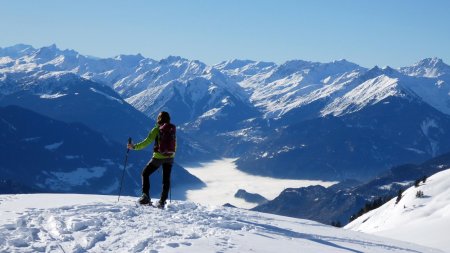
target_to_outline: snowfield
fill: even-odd
[[[360,217],[349,224],[345,228],[349,229],[397,239],[417,243],[431,247],[442,249],[446,252],[450,252],[450,242],[448,232],[450,225],[450,169],[435,174],[428,178],[425,183],[421,182],[417,188],[413,186],[402,193],[402,199],[396,205],[396,198],[392,199],[381,207],[370,212]],[[424,196],[420,198],[416,197],[417,191],[422,191]]]
[[[441,251],[413,244],[328,226],[316,222],[248,211],[247,210],[217,206],[205,206],[189,202],[174,201],[168,205],[166,211],[146,206],[136,206],[134,197],[122,197],[118,204],[116,196],[61,194],[30,194],[28,195],[0,195],[0,252],[175,252],[193,252],[197,253],[210,252],[318,252],[354,252],[358,253],[383,252],[441,252]]]

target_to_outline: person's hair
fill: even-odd
[[[170,123],[170,116],[168,112],[164,111],[163,111],[161,112],[160,112],[157,118],[157,121],[158,125],[162,125],[166,123]]]

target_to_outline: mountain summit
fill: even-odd
[[[442,76],[446,74],[450,74],[450,66],[444,63],[442,59],[434,57],[435,58],[427,58],[420,61],[412,66],[400,68],[400,71],[410,76],[417,76],[428,77],[433,78]]]

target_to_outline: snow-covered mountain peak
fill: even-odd
[[[412,66],[400,68],[400,71],[405,74],[410,76],[425,77],[434,78],[439,77],[446,74],[450,74],[450,66],[444,63],[442,59],[435,57],[433,58],[427,58],[420,61]]]
[[[0,47],[0,50],[5,50],[17,52],[25,50],[30,48],[35,49],[30,45],[21,43],[17,43],[19,44],[16,44],[12,46],[4,47],[5,48]]]
[[[247,65],[256,63],[254,62],[256,61],[248,60],[233,59],[233,60],[224,61],[218,64],[214,65],[215,68],[223,70],[234,70],[242,68]]]
[[[51,71],[56,70],[61,71],[69,70],[67,69],[59,69],[55,68],[62,64],[71,65],[71,66],[79,64],[79,58],[82,57],[79,53],[73,50],[69,49],[61,50],[54,44],[49,46],[40,48],[38,49],[34,49],[27,54],[17,58],[17,63],[18,67],[15,69],[20,71],[21,67],[20,65],[28,64],[30,66],[34,66],[34,68],[43,68]]]
[[[263,79],[267,78],[265,75],[278,66],[275,63],[271,62],[256,61],[246,60],[232,60],[230,61],[226,61],[213,66],[214,68],[219,70],[231,78],[234,82],[239,83],[242,87],[247,88],[258,84]]]
[[[159,63],[159,67],[157,67],[157,72],[162,73],[167,72],[172,79],[173,80],[180,78],[188,78],[192,76],[198,76],[202,74],[207,66],[207,65],[197,60],[190,60],[183,58],[179,56],[170,56],[160,60]]]
[[[188,59],[184,58],[180,56],[173,56],[171,55],[167,57],[160,60],[159,63],[162,65],[173,65],[177,66],[181,65],[185,63],[198,63],[198,61],[192,61]]]
[[[145,58],[139,53],[140,54],[132,55],[127,55],[121,54],[113,58],[116,59],[114,60],[125,62],[123,63],[130,64],[135,64],[135,65]]]
[[[21,44],[16,44],[16,45],[8,47],[2,48],[0,46],[0,57],[7,56],[8,56],[14,59],[21,57],[30,53],[30,52],[35,50],[31,45]]]
[[[288,75],[301,71],[308,71],[308,69],[312,67],[315,63],[313,62],[301,60],[290,60],[278,66],[276,73],[280,75]]]
[[[39,47],[41,48],[36,48],[34,54],[51,54],[55,54],[62,51],[55,45],[57,44],[52,44],[48,46]]]
[[[384,73],[393,73],[397,72],[396,70],[389,66],[385,66],[381,68]]]
[[[355,64],[351,62],[343,58],[343,59],[334,60],[330,63],[346,63]]]
[[[357,64],[353,62],[349,61],[346,59],[337,59],[339,60],[334,60],[328,63],[329,64],[344,66],[349,66],[355,68],[360,68],[362,67]]]
[[[327,63],[312,62],[308,61],[298,60],[291,60],[293,61],[288,61],[274,69],[267,81],[271,82],[272,81],[291,76],[291,77],[295,76],[303,78],[303,82],[314,84],[315,83],[320,83],[324,79],[328,77],[333,77],[341,75],[347,72],[358,71],[364,71],[365,69],[356,64],[343,60],[335,61]]]
[[[364,75],[366,78],[372,78],[383,74],[383,69],[381,68],[377,65],[373,67],[365,72]]]
[[[421,67],[434,67],[432,68],[444,66],[445,64],[441,58],[433,57],[431,58],[426,58],[422,60],[415,64],[414,65],[414,66]]]
[[[141,60],[144,59],[144,58],[141,53],[139,53],[134,55],[130,54],[131,55],[125,54],[120,54],[115,57],[114,58],[114,59],[121,60],[133,59],[137,59]]]
[[[379,67],[377,64],[376,66],[361,72],[361,80],[365,81],[371,79],[375,78],[382,75],[388,76],[392,78],[401,78],[400,76],[402,75],[399,71],[389,66]]]

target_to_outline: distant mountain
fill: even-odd
[[[118,142],[126,142],[130,133],[135,133],[137,138],[143,138],[148,132],[145,130],[152,127],[151,120],[124,101],[120,96],[108,87],[79,77],[71,73],[65,72],[49,72],[51,73],[41,75],[37,73],[32,76],[19,77],[6,74],[6,80],[0,83],[0,93],[4,96],[0,98],[0,105],[16,105],[30,109],[54,118],[68,122],[81,122]]]
[[[235,194],[234,197],[243,199],[247,202],[253,203],[262,204],[268,201],[267,199],[260,195],[255,193],[250,193],[243,189],[239,189]]]
[[[9,185],[15,188],[15,193],[26,192],[62,192],[108,194],[117,194],[119,188],[125,155],[125,147],[79,123],[66,123],[46,117],[25,109],[14,106],[0,107],[0,146],[2,151],[0,155],[0,170],[3,193],[14,193],[4,185]],[[131,152],[129,159],[129,165],[124,182],[123,194],[134,195],[140,191],[140,171],[148,160],[148,155],[144,152]],[[202,187],[202,182],[177,165],[173,169],[174,186],[181,190],[174,190],[181,197],[185,194],[182,190],[191,187]],[[152,192],[156,193],[160,191],[161,179],[157,177],[152,177]]]
[[[293,217],[300,217],[317,221],[326,224],[330,224],[338,220],[342,224],[346,224],[350,216],[357,212],[365,204],[367,200],[364,195],[352,194],[352,189],[359,183],[351,181],[345,181],[327,188],[318,185],[299,188],[290,188],[286,189],[276,198],[254,208],[251,210]]]
[[[18,44],[10,47],[2,48],[0,46],[0,57],[9,57],[13,58],[13,59],[22,57],[27,55],[31,53],[36,50],[32,47],[33,46],[22,44]]]
[[[436,58],[426,58],[413,65],[414,66],[404,67],[400,68],[400,72],[410,76],[437,78],[445,75],[449,75],[450,73],[450,66],[449,66],[442,61],[442,59]]]
[[[135,142],[143,140],[147,136],[149,131],[154,127],[155,123],[141,112],[137,110],[126,102],[113,90],[109,87],[80,77],[70,72],[55,72],[39,71],[30,73],[18,71],[3,74],[4,79],[0,79],[0,106],[15,105],[27,108],[50,117],[70,123],[79,122],[117,142],[125,144],[130,135]],[[179,138],[180,151],[177,157],[181,160],[189,160],[191,153],[199,153],[207,157],[211,156],[210,152],[197,148],[194,141],[186,142],[180,131]]]
[[[253,147],[237,161],[239,168],[248,172],[276,177],[297,178],[341,179],[352,178],[367,179],[388,168],[400,164],[411,162],[420,162],[450,150],[450,119],[446,103],[450,106],[450,96],[446,93],[432,101],[432,96],[425,95],[419,96],[419,92],[429,85],[428,94],[439,93],[432,84],[436,80],[425,78],[415,78],[403,75],[395,70],[374,68],[358,78],[357,86],[342,96],[335,99],[328,105],[324,102],[313,108],[316,112],[305,118],[305,111],[301,108],[289,112],[287,117],[271,122],[275,129],[260,145]],[[265,147],[271,147],[270,151]]]
[[[152,118],[163,109],[173,114],[173,121],[178,125],[184,144],[180,148],[180,159],[209,158],[216,156],[240,157],[239,169],[252,173],[280,177],[344,179],[349,178],[367,179],[392,166],[409,162],[420,162],[450,150],[448,142],[450,106],[450,67],[438,58],[425,59],[415,65],[398,69],[376,67],[367,69],[345,60],[323,63],[295,60],[279,64],[246,60],[232,60],[209,66],[201,62],[173,56],[160,60],[147,59],[140,55],[122,55],[112,58],[101,59],[84,56],[72,50],[60,50],[54,45],[37,49],[24,45],[0,49],[0,104],[5,105],[4,101],[18,101],[10,104],[33,107],[12,93],[29,90],[28,84],[70,73],[90,82],[103,84],[103,88],[87,86],[105,94],[98,104],[115,105],[101,112],[102,115],[113,115],[112,111],[128,111],[123,115],[118,113],[117,122],[106,120],[107,127],[97,128],[103,121],[91,125],[87,122],[81,121],[90,127],[105,133],[116,130],[117,140],[122,141],[128,133],[118,129],[132,129],[139,139],[148,129],[135,130],[133,127],[146,125],[126,109],[126,105],[118,107],[119,101],[125,101]],[[49,98],[68,99],[69,95],[63,97],[64,90],[39,94]],[[43,103],[58,109],[59,103]],[[91,104],[89,100],[77,100],[76,104],[82,103]],[[106,102],[107,97],[120,99]]]
[[[251,173],[283,178],[338,179],[354,178],[367,179],[390,167],[400,164],[414,162],[420,162],[450,150],[450,118],[419,100],[414,101],[392,97],[376,105],[357,112],[340,117],[323,117],[283,127],[246,153],[237,161],[238,167],[243,170]],[[266,147],[271,147],[269,152]]]
[[[450,152],[427,161],[418,165],[410,164],[394,167],[373,179],[363,183],[352,180],[347,180],[326,188],[322,186],[313,186],[298,188],[289,188],[285,190],[276,198],[264,204],[257,206],[252,210],[300,218],[305,218],[321,222],[327,224],[338,221],[344,225],[348,223],[351,216],[357,213],[367,203],[379,198],[387,197],[390,198],[396,196],[399,189],[404,189],[412,185],[415,180],[423,178],[425,176],[430,176],[440,171],[450,168]]]

